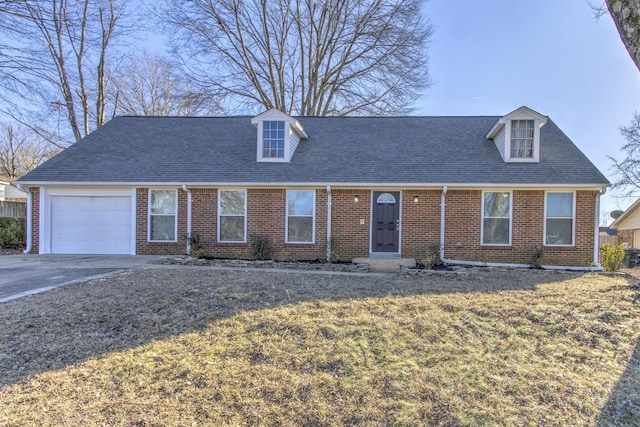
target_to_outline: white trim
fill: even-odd
[[[517,109],[501,117],[495,122],[491,128],[487,133],[485,137],[487,139],[492,139],[499,133],[501,129],[508,121],[512,120],[516,120],[526,118],[537,120],[539,123],[540,128],[545,125],[548,119],[547,117],[525,106],[522,106]]]
[[[576,239],[576,217],[577,195],[576,191],[545,191],[544,198],[544,214],[543,221],[544,219],[543,232],[543,246],[548,247],[575,247]],[[551,193],[558,193],[556,194],[570,193],[573,195],[572,202],[573,200],[572,213],[572,240],[571,244],[546,244],[547,236],[547,231],[546,233],[547,225],[547,195]],[[550,219],[566,219],[568,218],[562,217],[554,217]],[[598,227],[594,224],[597,230]]]
[[[512,246],[513,232],[513,192],[510,190],[491,190],[487,191],[481,191],[481,224],[480,245],[484,247],[508,247]],[[487,193],[509,193],[509,243],[503,244],[483,243],[484,239],[484,195]],[[492,218],[498,218],[496,217],[489,217]]]
[[[247,189],[233,188],[226,188],[222,189],[218,189],[217,194],[217,222],[216,226],[217,240],[218,243],[234,243],[238,244],[247,242],[247,216],[248,196]],[[220,220],[221,216],[229,217],[234,216],[238,217],[241,215],[221,215],[221,192],[240,192],[244,193],[244,210],[243,219],[244,217],[243,226],[243,235],[244,239],[242,241],[238,240],[221,240],[220,233],[221,228],[220,225]]]
[[[257,134],[257,162],[289,163],[292,156],[289,150],[289,140],[291,133],[290,124],[285,120],[262,120],[258,123]],[[263,155],[264,147],[263,126],[265,121],[276,122],[281,122],[284,124],[283,149],[283,157],[266,157]]]
[[[369,225],[370,223],[369,232],[369,254],[396,254],[400,255],[402,252],[402,244],[403,202],[403,191],[399,189],[391,189],[382,187],[370,190],[370,212]],[[373,193],[376,192],[391,192],[391,191],[399,193],[399,199],[395,202],[399,204],[398,233],[398,252],[374,252],[372,244],[373,236],[373,226],[374,228],[373,219],[374,203],[378,202],[374,200]]]
[[[57,187],[39,187],[39,218],[38,222],[39,226],[38,236],[39,240],[38,249],[38,254],[52,254],[52,229],[51,225],[52,215],[51,197],[62,196],[85,197],[122,197],[127,196],[131,198],[131,256],[136,254],[136,188],[122,188],[112,185],[108,187],[93,188],[61,186]]]
[[[168,189],[148,188],[148,200],[147,229],[147,243],[174,243],[178,241],[178,201],[179,195],[177,189]],[[151,215],[152,217],[151,208],[151,193],[154,191],[175,191],[175,203],[174,224],[174,240],[151,240]],[[153,216],[171,216],[166,214],[156,214]]]
[[[507,186],[514,189],[531,190],[541,191],[547,189],[562,189],[566,188],[599,191],[612,185],[607,183],[591,183],[579,184],[563,183],[555,184],[533,183],[514,184],[510,183],[492,183],[488,182],[468,183],[464,182],[458,183],[427,183],[405,182],[398,183],[370,182],[277,182],[270,183],[260,182],[136,182],[65,182],[53,181],[51,182],[21,182],[24,186],[41,187],[65,186],[82,187],[116,187],[120,186],[131,187],[154,188],[158,189],[179,187],[186,185],[192,188],[275,188],[324,188],[328,185],[335,189],[368,189],[372,188],[407,189],[440,190],[445,186],[455,190],[497,188],[503,188]]]
[[[317,193],[316,189],[286,189],[285,206],[285,244],[316,244],[316,203]],[[289,206],[288,199],[290,191],[307,191],[312,192],[313,196],[312,213],[312,240],[308,242],[298,241],[294,241],[290,242],[288,237],[289,231]],[[308,215],[302,215],[296,217],[308,217]]]
[[[46,201],[46,193],[48,192],[48,188],[42,187],[41,186],[39,194],[39,225],[38,227],[39,229],[38,233],[39,243],[38,254],[51,254],[51,246],[49,241],[50,239],[51,233],[49,229],[46,224],[45,217],[49,216],[49,225],[51,220],[50,215]]]
[[[531,118],[520,117],[520,118],[509,119],[505,125],[505,162],[522,163],[539,163],[540,143],[540,127],[544,124],[540,124],[539,120]],[[533,138],[532,157],[511,157],[512,140],[511,133],[512,123],[516,120],[520,121],[529,120],[533,120],[533,127],[534,133]]]
[[[131,191],[131,255],[136,255],[137,245],[137,188],[132,188]]]

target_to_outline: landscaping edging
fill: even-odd
[[[309,262],[283,262],[272,260],[257,261],[247,260],[225,259],[210,259],[198,258],[181,255],[167,258],[153,262],[154,264],[171,265],[213,266],[214,267],[254,268],[283,269],[290,269],[308,271],[312,270],[321,271],[348,272],[369,272],[369,264],[333,263]]]

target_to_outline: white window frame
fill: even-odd
[[[247,242],[247,206],[248,202],[247,197],[247,189],[227,188],[222,189],[218,189],[217,200],[217,243],[234,243],[238,244]],[[221,240],[220,231],[221,233],[221,223],[220,218],[224,216],[225,217],[236,216],[242,216],[240,215],[221,215],[221,194],[224,192],[240,192],[244,193],[244,212],[243,216],[244,220],[243,222],[244,232],[244,240]]]
[[[272,162],[281,163],[283,162],[288,163],[290,154],[289,151],[289,146],[291,135],[290,123],[285,120],[277,118],[273,118],[271,119],[265,119],[260,121],[258,125],[258,161],[263,162]],[[264,135],[263,137],[264,123],[265,121],[276,122],[284,122],[284,153],[283,157],[266,157],[263,155],[264,143]]]
[[[513,192],[509,190],[486,190],[481,192],[481,227],[480,242],[481,246],[498,247],[507,247],[512,246],[513,230]],[[485,218],[484,213],[484,199],[486,193],[509,193],[509,242],[505,244],[484,243],[484,222]],[[487,217],[490,218],[504,218],[502,217]]]
[[[540,121],[531,117],[514,117],[506,121],[505,126],[505,151],[504,155],[507,162],[512,162],[535,163],[539,162],[540,140]],[[533,120],[533,129],[534,133],[533,138],[532,157],[512,157],[511,154],[512,143],[513,143],[511,135],[512,131],[513,122],[523,120]]]
[[[576,191],[569,191],[555,190],[553,191],[545,191],[544,208],[544,216],[543,239],[543,245],[547,247],[575,247],[576,223],[576,214],[577,198]],[[568,193],[573,195],[572,200],[573,200],[572,213],[572,240],[571,244],[547,244],[547,219],[568,219],[565,217],[553,217],[549,218],[547,215],[548,195],[549,194],[557,193],[563,194]]]
[[[179,197],[177,189],[171,189],[155,188],[148,190],[148,205],[147,238],[147,242],[152,243],[174,243],[178,241],[178,197]],[[152,209],[151,196],[153,191],[171,191],[175,192],[175,203],[174,224],[174,240],[152,240],[151,229],[151,216],[171,216],[166,214],[152,214]]]
[[[301,188],[303,189],[291,189],[286,191],[285,208],[285,243],[290,244],[300,244],[302,245],[315,244],[316,240],[316,199],[317,193],[315,189]],[[289,193],[293,191],[305,191],[312,192],[313,196],[312,207],[312,240],[308,242],[292,241],[291,243],[289,240],[289,202],[288,204]],[[295,217],[308,217],[308,215],[299,215]]]
[[[262,158],[264,160],[268,159],[271,160],[277,160],[279,161],[286,158],[286,145],[288,141],[287,136],[287,125],[286,121],[282,120],[265,120],[261,122],[262,128],[261,138]],[[282,140],[283,144],[282,151],[282,156],[274,156],[276,157],[268,156],[264,156],[265,145],[265,141],[278,140],[278,138],[274,139],[270,137],[265,139],[264,132],[264,126],[266,122],[273,123],[282,124],[283,130],[283,135]]]

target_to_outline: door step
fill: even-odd
[[[355,258],[351,261],[354,263],[369,264],[369,272],[398,272],[402,266],[411,267],[416,267],[416,260],[412,258]]]

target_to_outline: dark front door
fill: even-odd
[[[384,252],[399,253],[400,213],[400,192],[373,192],[372,203],[373,214],[372,217],[372,242],[371,246],[373,252]]]

